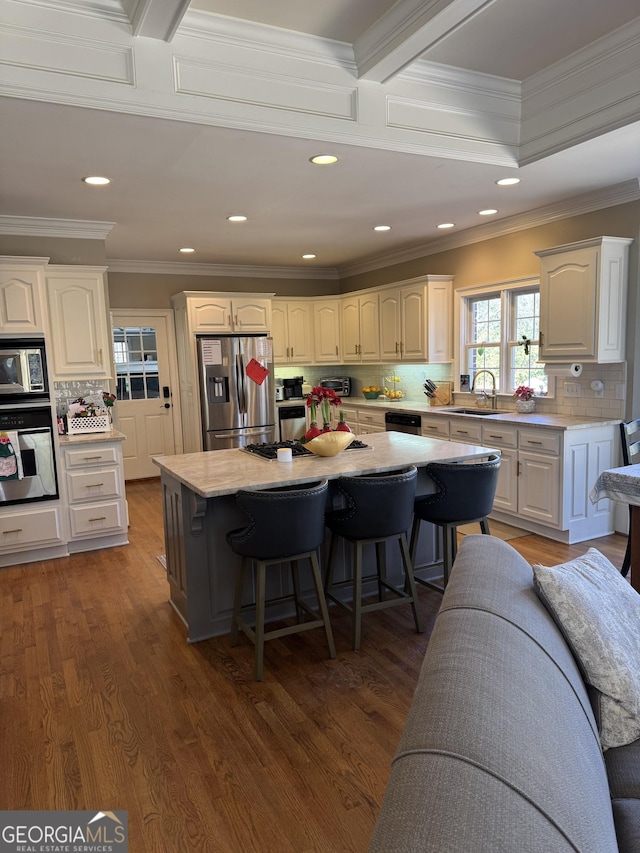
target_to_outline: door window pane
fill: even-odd
[[[113,330],[114,361],[117,375],[117,399],[122,400],[147,399],[159,399],[160,395],[157,358],[156,329],[149,327],[118,327]]]

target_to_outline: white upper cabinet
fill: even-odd
[[[44,270],[49,258],[10,257],[6,256],[0,259],[0,332],[18,334],[31,333],[44,333],[46,328],[44,304]]]
[[[340,336],[341,322],[341,300],[337,299],[315,299],[313,305],[314,333],[314,363],[336,364],[341,361],[341,341]]]
[[[274,363],[279,364],[287,363],[298,364],[311,362],[313,355],[313,306],[311,300],[303,298],[297,299],[277,298],[271,301],[271,333],[273,340]]]
[[[342,342],[343,362],[380,361],[379,334],[379,298],[377,292],[368,292],[361,295],[350,295],[342,299]]]
[[[51,336],[52,366],[54,380],[112,378],[111,342],[107,306],[105,267],[71,266],[46,266],[45,277],[50,319]]]
[[[602,237],[536,252],[541,259],[540,300],[540,361],[559,361],[618,362],[625,360],[625,335],[629,245],[634,241],[627,238]]]
[[[269,296],[259,296],[251,295],[232,297],[228,295],[206,294],[199,292],[185,292],[189,315],[190,332],[204,334],[215,334],[269,332],[271,324],[271,300]]]
[[[380,356],[381,360],[436,363],[452,361],[452,277],[428,276],[394,289],[384,290],[380,292]]]

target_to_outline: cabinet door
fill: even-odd
[[[233,298],[231,307],[233,312],[232,323],[234,331],[242,333],[265,332],[269,332],[271,323],[271,299],[249,298]]]
[[[362,361],[376,361],[380,360],[379,330],[379,308],[378,293],[360,297],[360,356]]]
[[[559,524],[560,510],[560,462],[558,457],[548,456],[521,451],[519,455],[518,500],[518,510],[519,514],[544,524],[556,526]]]
[[[44,266],[12,265],[0,264],[0,327],[3,333],[23,333],[44,332],[44,316],[42,308],[43,276]]]
[[[402,335],[401,358],[406,361],[423,361],[427,359],[427,325],[426,302],[426,287],[422,285],[405,288],[400,291],[401,307],[401,317]]]
[[[504,511],[513,513],[517,513],[518,509],[518,505],[517,450],[512,450],[502,449],[498,481],[494,501],[494,508]]]
[[[379,311],[380,333],[380,358],[395,361],[401,358],[402,333],[401,328],[401,296],[399,291],[388,291],[380,294]]]
[[[231,300],[227,298],[212,298],[196,298],[188,300],[191,332],[200,333],[223,333],[232,331],[232,317]]]
[[[359,301],[358,297],[348,297],[343,300],[341,308],[342,324],[342,344],[343,360],[346,362],[356,362],[360,361],[360,320]]]
[[[47,267],[46,282],[52,332],[53,378],[57,380],[99,378],[111,378],[111,352],[110,331],[107,318],[106,303],[105,268],[71,267],[54,267]]]
[[[273,355],[275,364],[284,363],[288,362],[289,350],[287,328],[287,307],[284,303],[274,301],[271,314],[271,335],[273,339]]]
[[[288,305],[288,321],[289,359],[296,363],[309,363],[312,358],[312,307],[309,303],[293,302]]]
[[[569,361],[577,359],[594,359],[596,354],[596,316],[598,251],[593,247],[543,257],[541,264],[540,297],[540,333],[541,339],[540,358],[563,359]]]
[[[429,363],[445,363],[453,361],[453,294],[452,279],[429,281],[427,301],[428,333],[427,350],[426,357]]]
[[[328,363],[335,364],[341,360],[340,340],[340,300],[332,300],[320,301],[316,300],[313,307],[314,313],[314,362],[319,363]]]

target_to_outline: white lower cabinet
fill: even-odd
[[[83,551],[127,543],[128,522],[121,441],[110,439],[106,433],[104,440],[95,436],[76,445],[71,443],[63,446],[62,460],[68,504],[70,535],[69,552]]]
[[[61,505],[35,508],[23,508],[4,511],[0,517],[0,566],[5,566],[63,555],[66,551],[65,546],[65,535]]]

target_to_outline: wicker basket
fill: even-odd
[[[108,414],[88,417],[67,417],[68,435],[78,434],[105,433],[112,431],[112,425]]]

